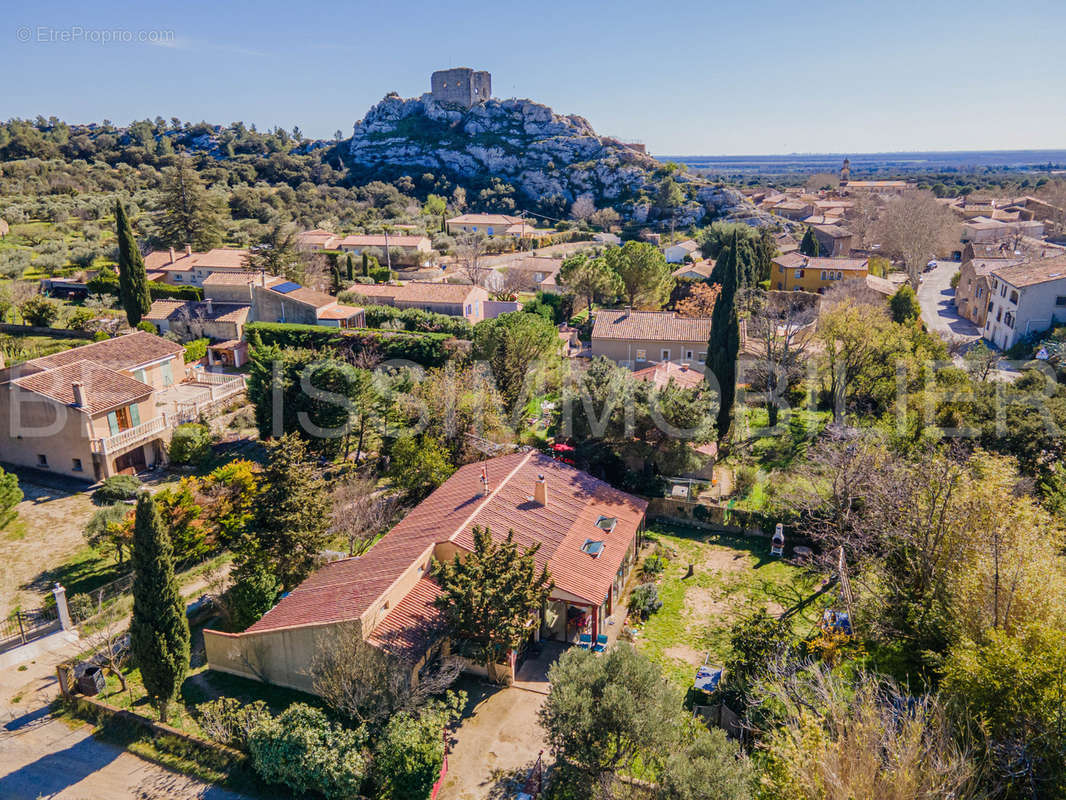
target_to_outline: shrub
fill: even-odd
[[[192,341],[185,345],[184,359],[184,363],[191,363],[200,360],[206,356],[209,339],[205,338],[201,338]]]
[[[647,579],[653,579],[661,574],[665,570],[666,560],[660,555],[653,554],[646,558],[642,567],[642,574]]]
[[[379,784],[377,796],[383,800],[411,800],[428,798],[439,777],[445,754],[445,727],[457,714],[456,700],[460,697],[465,701],[465,692],[457,696],[448,692],[449,702],[432,701],[418,713],[403,711],[391,717],[375,747],[375,775]]]
[[[59,305],[41,295],[35,295],[19,306],[19,311],[25,323],[32,326],[49,327],[55,322],[59,315]]]
[[[204,462],[210,456],[212,439],[210,429],[205,425],[198,423],[187,423],[181,425],[175,430],[170,444],[169,453],[170,460],[176,464],[196,465]]]
[[[109,505],[120,502],[135,499],[142,486],[141,481],[134,475],[116,475],[105,479],[99,487],[92,493],[92,501],[98,505]]]
[[[137,330],[146,332],[157,335],[158,331],[157,327],[152,323],[146,320],[142,320],[137,323],[136,328]]]
[[[751,465],[744,465],[737,468],[734,474],[734,491],[737,496],[747,496],[754,487],[757,481],[757,468]]]
[[[385,305],[365,305],[364,312],[366,323],[369,328],[382,328],[386,322],[399,321],[405,331],[450,334],[462,339],[472,339],[473,328],[468,321],[461,317],[455,317],[414,308],[402,309]],[[353,299],[359,296],[356,289],[350,295]]]
[[[299,794],[315,790],[328,798],[349,798],[359,796],[368,766],[366,751],[367,737],[365,729],[351,730],[329,721],[323,711],[297,702],[277,717],[262,721],[255,727],[248,738],[248,748],[256,771],[265,781],[284,784]]]
[[[85,593],[79,593],[71,596],[68,600],[68,608],[72,621],[76,623],[80,623],[92,616],[96,609],[96,606],[91,596]]]
[[[661,608],[663,604],[659,597],[658,590],[654,583],[645,583],[638,586],[632,591],[628,607],[630,613],[642,621],[647,619]]]
[[[199,727],[213,741],[247,752],[249,739],[253,731],[260,726],[269,722],[272,716],[265,702],[258,700],[246,705],[233,697],[224,697],[196,706]]]

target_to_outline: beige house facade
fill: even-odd
[[[660,312],[604,309],[597,312],[591,336],[591,356],[603,356],[630,369],[641,369],[654,363],[670,361],[701,369],[706,361],[711,322],[711,317],[692,318],[682,317],[672,312]]]

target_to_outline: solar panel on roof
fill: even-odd
[[[269,288],[273,291],[282,294],[287,294],[302,287],[297,283],[288,281]]]

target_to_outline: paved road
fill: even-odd
[[[93,738],[89,725],[72,726],[51,716],[48,706],[59,691],[53,664],[80,652],[81,646],[57,638],[52,647],[42,639],[28,654],[29,661],[0,671],[0,797],[4,800],[36,800],[40,798],[56,798],[60,800],[153,800],[197,798],[204,800],[242,800],[240,795],[173,772],[139,758],[123,749]]]
[[[921,307],[923,320],[929,329],[938,333],[947,340],[970,341],[980,338],[980,332],[974,324],[959,315],[954,304],[954,290],[950,285],[951,278],[959,270],[959,262],[941,261],[937,268],[923,275],[924,279],[918,291],[918,297]]]

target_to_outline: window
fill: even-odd
[[[39,467],[47,467],[48,463],[47,456],[44,454],[37,454],[37,463]]]
[[[1018,304],[1018,298],[1019,296],[1017,291],[1011,291],[1010,296],[1010,302],[1014,304]]]
[[[172,361],[167,361],[162,366],[163,386],[170,386],[174,383],[172,368]]]
[[[693,360],[693,351],[689,350],[685,350],[685,360],[689,361]]]
[[[78,458],[72,458],[72,471],[81,472],[83,471],[82,460]]]
[[[803,278],[804,276],[804,270],[802,269],[796,269],[794,272],[794,277],[798,279]]]
[[[826,276],[828,275],[827,271],[823,270],[821,272],[821,280],[824,281],[830,279]]]
[[[1055,305],[1061,307],[1066,305],[1066,296],[1057,296],[1056,298]]]
[[[980,299],[983,295],[983,287],[978,287],[976,291],[976,298]]]
[[[143,383],[147,383],[145,370],[142,368],[134,371],[133,377],[137,380]]]
[[[777,283],[777,288],[778,290],[782,290],[783,288],[783,284],[780,282]]]
[[[1004,323],[1010,328],[1014,329],[1014,316],[1010,311],[1005,314]]]
[[[997,308],[996,319],[997,323],[998,322],[1002,321],[1002,309]]]
[[[617,518],[602,516],[601,514],[598,518],[595,524],[599,528],[609,533],[613,531],[617,523]]]
[[[700,352],[698,355],[698,363],[704,363],[706,359],[706,352]]]
[[[1004,285],[1000,287],[1000,296],[1002,297],[1006,297],[1006,285]]]
[[[637,349],[635,353],[635,357],[636,361],[647,361],[646,354],[646,349]]]
[[[665,361],[669,361],[671,357],[671,351],[668,349],[663,349],[661,352],[661,360]]]
[[[582,547],[582,551],[590,555],[594,558],[596,558],[605,550],[605,542],[589,539],[587,539]]]

